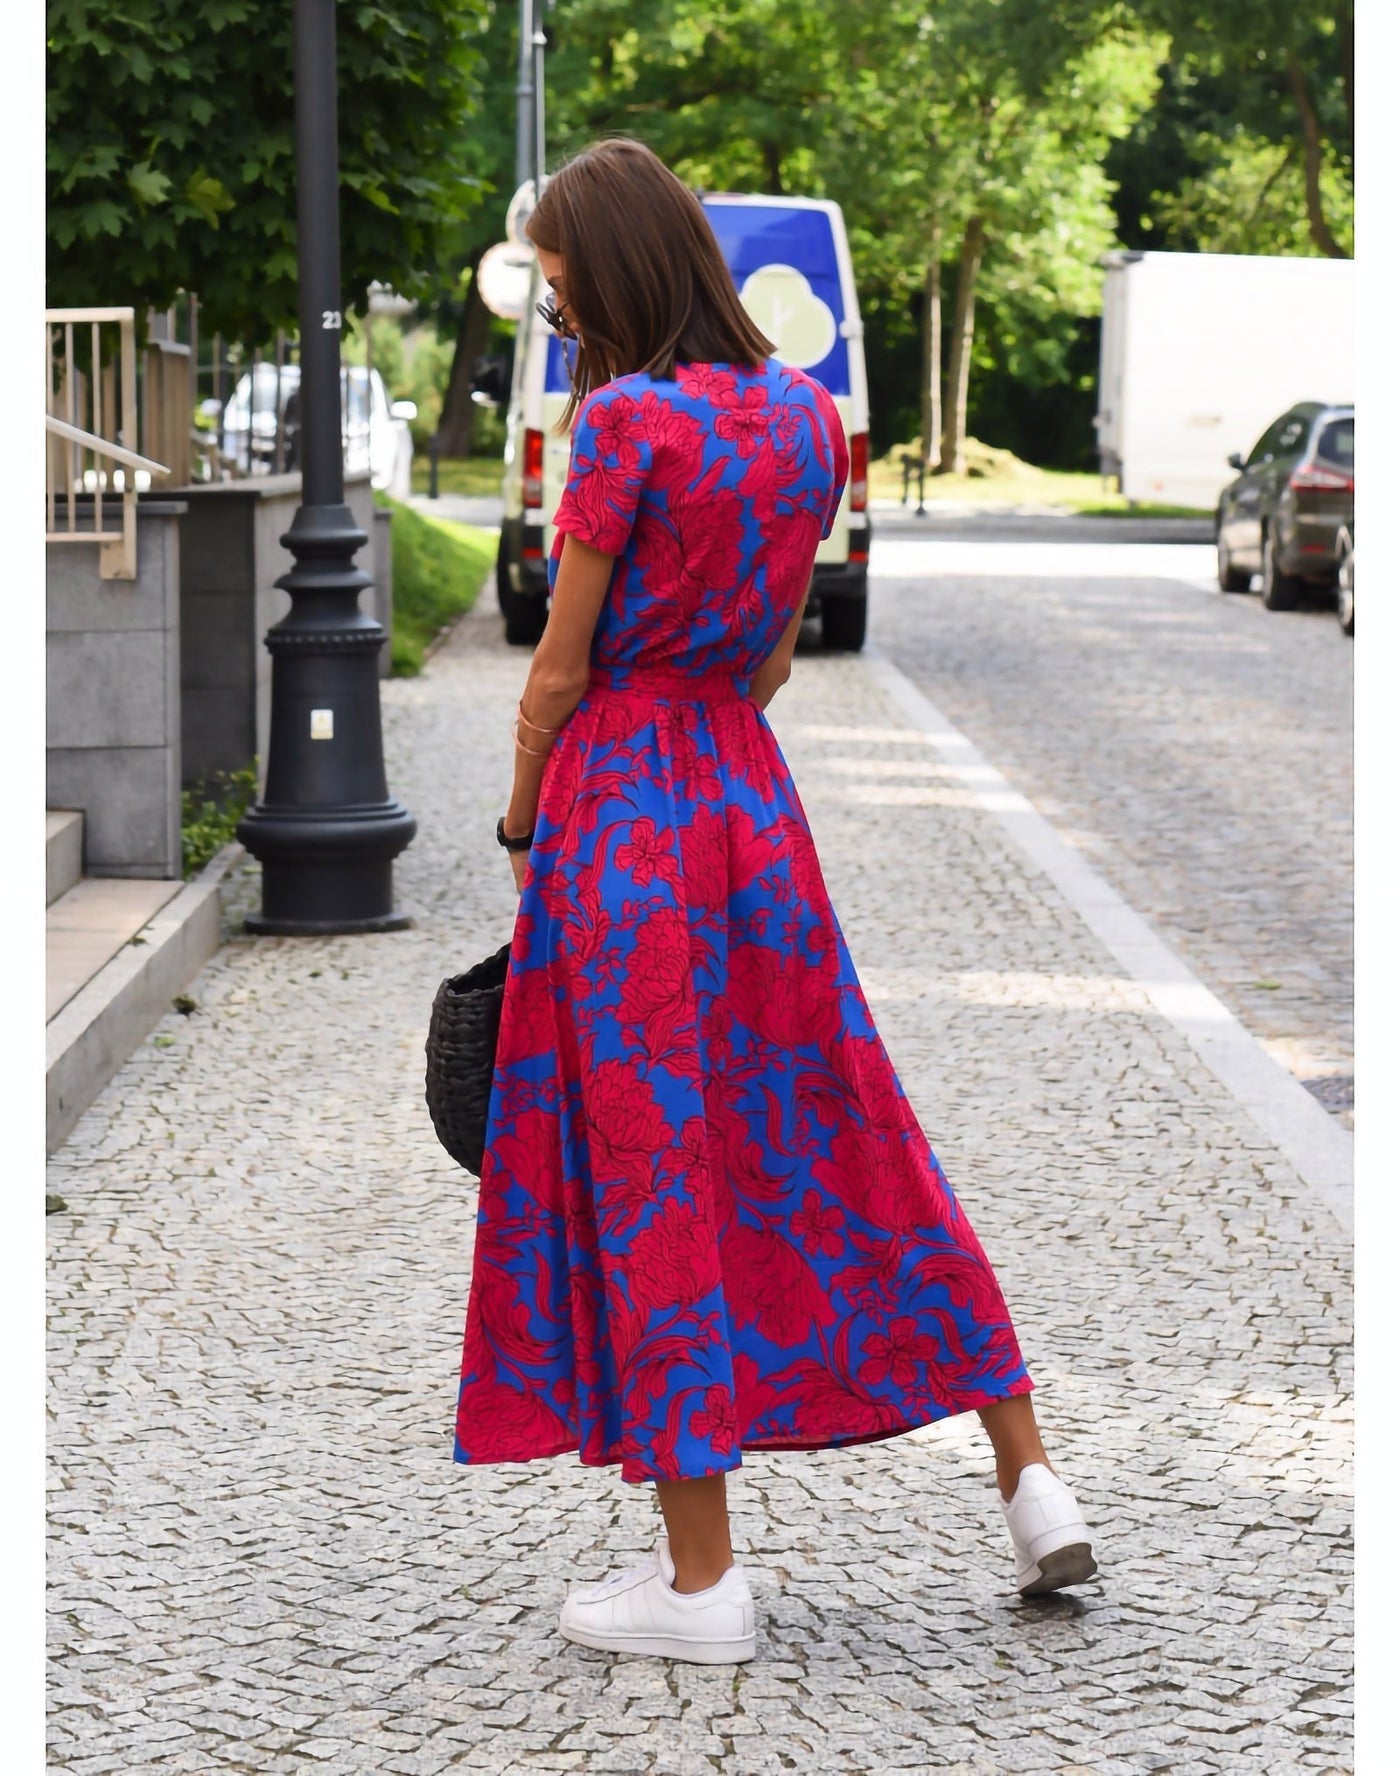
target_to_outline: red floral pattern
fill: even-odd
[[[1030,1389],[998,1283],[914,1116],[873,1024],[828,898],[806,817],[769,725],[743,692],[805,597],[818,540],[830,531],[848,466],[839,417],[826,391],[802,373],[771,362],[761,369],[682,364],[674,382],[629,376],[593,393],[579,411],[555,554],[567,533],[619,557],[593,644],[593,681],[550,756],[514,939],[498,1049],[458,1403],[455,1455],[462,1462],[520,1461],[575,1450],[589,1464],[619,1463],[626,1480],[673,1479],[726,1471],[754,1447],[808,1448],[869,1441]]]

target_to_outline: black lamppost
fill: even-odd
[[[386,931],[405,927],[410,919],[393,911],[392,860],[413,838],[417,825],[405,806],[388,795],[383,756],[377,659],[386,631],[359,607],[359,593],[373,581],[353,560],[367,540],[344,501],[340,357],[341,340],[335,0],[294,0],[302,502],[283,541],[295,563],[277,582],[291,597],[291,610],[265,637],[272,660],[271,727],[265,792],[237,827],[237,836],[263,867],[263,911],[245,922],[254,933],[283,934]]]

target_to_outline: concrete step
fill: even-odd
[[[46,810],[46,901],[50,906],[81,879],[83,855],[83,815],[78,811]]]
[[[243,852],[232,843],[190,882],[85,877],[49,908],[47,944],[48,982],[46,1145],[50,1154],[61,1144],[80,1117],[221,944],[220,882]]]
[[[46,1019],[50,1020],[126,945],[139,935],[155,914],[180,891],[179,881],[114,878],[83,878],[48,908],[46,919]]]

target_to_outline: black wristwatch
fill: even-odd
[[[503,816],[497,822],[496,834],[497,842],[509,852],[518,853],[528,851],[531,847],[534,835],[532,827],[530,832],[520,837],[513,838],[506,835]]]

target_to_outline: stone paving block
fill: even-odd
[[[880,580],[873,601],[872,637],[1070,836],[1098,870],[1181,951],[1282,1062],[1304,1078],[1317,1075],[1318,1097],[1349,1123],[1352,1023],[1352,657],[1313,611],[1251,637],[1259,612],[1247,600],[1212,603],[1212,593],[1142,578],[1113,589],[1111,622],[1098,620],[1092,586],[1025,576],[986,581],[941,577],[942,596],[930,599],[923,584]],[[1308,748],[1288,744],[1301,707],[1307,708]],[[1160,646],[1164,624],[1188,645]],[[1325,1076],[1336,1073],[1339,1093],[1325,1090]]]
[[[1346,1770],[1350,1754],[1350,1368],[1347,1246],[1247,1118],[980,811],[956,801],[906,807],[891,846],[888,804],[851,794],[922,743],[881,699],[860,659],[804,654],[771,713],[812,821],[834,901],[891,1056],[1003,1281],[1025,1345],[1052,1451],[1099,1529],[1103,1576],[1073,1600],[1018,1600],[979,1427],[961,1419],[861,1450],[753,1455],[734,1479],[735,1532],[761,1608],[759,1659],[735,1672],[612,1658],[560,1642],[554,1622],[567,1585],[639,1558],[660,1528],[652,1495],[566,1460],[511,1469],[454,1470],[449,1433],[471,1249],[474,1185],[437,1149],[422,1103],[422,1041],[437,980],[508,936],[513,894],[491,833],[509,771],[508,720],[526,668],[484,612],[466,622],[423,677],[384,687],[390,781],[420,819],[420,835],[396,868],[413,929],[372,939],[232,939],[196,983],[197,1013],[169,1020],[176,1044],[135,1054],[52,1161],[49,1184],[70,1206],[50,1219],[52,1768],[79,1776],[190,1768],[252,1776],[319,1768],[433,1776],[439,1771],[858,1776],[908,1769],[999,1776],[1021,1768],[1120,1776]],[[228,921],[257,898],[247,871],[228,883]]]

